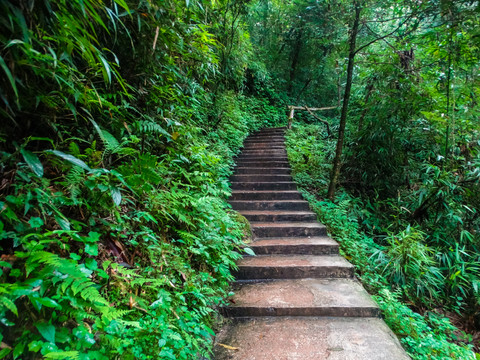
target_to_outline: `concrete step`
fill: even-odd
[[[253,132],[253,134],[263,133],[274,132],[284,132],[286,131],[286,127],[274,127],[270,128],[264,128],[260,130]]]
[[[242,182],[279,182],[292,181],[291,175],[287,174],[269,174],[265,175],[261,174],[239,174],[231,176],[231,181]]]
[[[273,128],[264,128],[258,131],[254,132],[254,134],[257,133],[276,132],[284,132],[286,131],[286,127],[277,127]]]
[[[282,136],[270,136],[268,137],[250,137],[246,139],[245,138],[244,144],[254,143],[258,143],[274,145],[284,145],[286,139]]]
[[[291,172],[290,168],[286,167],[282,168],[283,167],[276,167],[272,168],[264,167],[237,167],[235,170],[235,174],[239,175],[240,174],[279,174],[277,175],[283,174],[287,175]]]
[[[259,161],[254,159],[252,161],[251,159],[241,160],[237,159],[236,162],[236,166],[239,167],[260,167],[275,168],[279,168],[288,167],[289,165],[288,161],[286,160],[271,160],[273,159]]]
[[[271,210],[269,211],[278,210],[301,211],[309,211],[309,205],[307,201],[303,200],[243,200],[234,200],[229,202],[232,206],[233,209],[238,211],[245,210]]]
[[[270,191],[266,190],[262,191],[242,191],[234,190],[231,195],[230,201],[241,200],[302,200],[301,194],[297,191],[292,190],[284,191]]]
[[[252,149],[250,150],[243,150],[241,154],[242,155],[256,155],[261,156],[281,155],[283,156],[287,154],[287,152],[283,149]]]
[[[286,150],[284,145],[278,144],[266,143],[261,145],[253,144],[248,144],[241,150],[244,151],[280,151],[285,152]]]
[[[251,133],[250,136],[266,135],[273,134],[285,134],[285,129],[265,129],[263,130]]]
[[[353,278],[353,266],[342,257],[333,255],[260,255],[245,257],[238,262],[238,269],[235,273],[236,280],[251,280],[286,279],[315,278]]]
[[[236,161],[247,160],[260,162],[261,161],[288,161],[287,155],[272,155],[268,156],[264,155],[245,155],[241,154],[235,158]]]
[[[288,158],[285,154],[285,156],[276,155],[268,156],[261,155],[263,156],[247,155],[241,155],[237,157],[233,160],[238,164],[242,164],[242,165],[248,162],[252,163],[254,162],[258,164],[264,163],[267,162],[283,162],[287,164],[288,164]],[[262,165],[255,165],[258,166],[264,166]]]
[[[256,145],[254,146],[246,145],[249,147],[247,148],[242,149],[242,151],[247,151],[245,152],[252,151],[280,151],[285,152],[285,150],[281,148],[272,148],[268,146],[264,146],[260,147]]]
[[[282,254],[287,255],[295,254],[302,255],[329,255],[338,254],[339,250],[339,246],[337,242],[326,236],[320,236],[318,237],[292,237],[270,238],[258,238],[248,245],[249,247],[254,250],[255,254],[260,255]]]
[[[317,217],[313,212],[309,211],[269,211],[247,210],[239,211],[245,218],[251,222],[304,222],[315,221]]]
[[[279,141],[285,141],[285,137],[284,134],[278,133],[276,134],[264,134],[252,135],[248,137],[243,141],[246,142],[250,142],[259,141],[259,142],[271,140],[271,139]]]
[[[325,226],[317,222],[307,222],[303,223],[297,222],[292,222],[272,223],[266,222],[262,223],[256,222],[251,222],[252,231],[255,236],[259,238],[272,237],[291,237],[302,236],[322,236],[327,235]]]
[[[284,140],[275,139],[273,140],[269,139],[263,140],[255,140],[251,139],[253,140],[245,140],[244,144],[244,148],[248,147],[252,148],[253,147],[268,148],[272,147],[273,148],[285,148],[285,145]]]
[[[267,142],[255,143],[256,142],[248,143],[244,143],[243,151],[244,150],[263,149],[279,149],[284,150],[286,146],[282,143],[275,143],[269,142],[265,141]]]
[[[293,182],[252,182],[248,183],[238,182],[231,182],[232,188],[234,190],[251,190],[249,191],[258,190],[296,190],[296,184]]]
[[[398,340],[382,320],[377,318],[341,318],[319,317],[263,317],[265,318],[238,319],[225,326],[215,339],[214,354],[214,360],[345,360],[406,360],[410,359],[401,346]]]
[[[247,139],[243,142],[244,146],[246,145],[255,144],[261,144],[266,145],[264,144],[279,145],[284,145],[285,143],[285,138],[282,136],[265,136],[259,137],[261,136],[257,137],[251,137]]]
[[[320,316],[343,317],[376,317],[380,316],[379,308],[369,295],[355,279],[310,279],[301,279],[279,280],[263,282],[237,284],[234,289],[235,295],[230,299],[231,305],[222,309],[223,314],[230,317],[243,317],[284,316]]]

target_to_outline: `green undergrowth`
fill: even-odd
[[[427,281],[437,275],[427,255],[417,255],[426,251],[419,240],[423,235],[420,230],[408,227],[404,232],[386,238],[393,244],[389,247],[376,240],[364,231],[361,226],[364,209],[362,201],[342,190],[337,196],[335,202],[323,200],[329,172],[327,167],[332,151],[331,140],[325,139],[320,125],[296,125],[286,136],[286,144],[293,175],[304,197],[335,239],[339,242],[341,254],[355,266],[356,274],[370,294],[374,297],[381,310],[386,322],[399,338],[403,346],[411,357],[418,360],[475,359],[475,355],[470,344],[471,336],[460,331],[444,316],[433,311],[435,304],[431,304],[431,311],[424,303],[422,313],[415,312],[415,300],[420,297],[429,298]],[[381,257],[389,259],[385,262],[378,262]],[[397,278],[406,277],[403,283]]]
[[[1,201],[2,268],[0,289],[2,340],[5,346],[0,353],[0,357],[64,359],[191,359],[201,356],[209,357],[214,332],[212,328],[217,307],[228,294],[231,270],[245,249],[243,239],[248,239],[250,230],[225,201],[230,192],[227,178],[231,173],[232,158],[238,151],[249,131],[262,123],[251,114],[247,115],[240,109],[240,100],[231,94],[225,100],[230,108],[225,110],[227,116],[215,133],[203,134],[201,129],[191,126],[188,132],[181,130],[164,154],[142,153],[130,136],[118,139],[100,127],[92,145],[81,151],[73,139],[67,148],[34,154],[22,148],[11,154],[3,153],[3,163],[12,170],[8,193]],[[100,160],[111,156],[112,142],[116,152],[126,155],[116,164],[105,168]]]

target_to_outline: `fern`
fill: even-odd
[[[66,186],[70,193],[70,197],[74,205],[78,205],[82,202],[77,199],[81,196],[82,190],[81,191],[82,184],[83,179],[84,181],[84,170],[77,166],[72,166],[68,172],[65,178],[65,182]]]
[[[137,121],[134,126],[136,127],[141,134],[148,135],[162,135],[168,138],[171,138],[171,134],[165,130],[162,126],[153,120],[151,119],[143,119]]]

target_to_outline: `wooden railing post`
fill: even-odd
[[[289,106],[290,110],[288,125],[288,129],[291,129],[292,124],[295,110],[291,105],[290,107]]]

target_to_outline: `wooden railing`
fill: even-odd
[[[326,125],[327,129],[328,136],[332,135],[331,134],[329,123],[325,120],[320,118],[313,113],[315,111],[330,110],[338,108],[336,107],[338,106],[330,107],[314,108],[310,108],[306,106],[294,106],[292,105],[288,107],[290,111],[289,115],[288,128],[289,129],[290,129],[292,124],[295,112],[295,110],[306,110],[311,115],[318,120]]]

